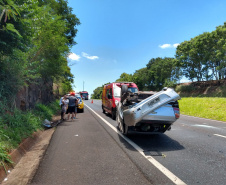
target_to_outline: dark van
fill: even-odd
[[[112,119],[116,120],[116,105],[120,100],[121,91],[121,87],[122,85],[126,85],[128,86],[128,90],[134,93],[137,92],[138,92],[138,88],[136,84],[132,82],[112,82],[114,83],[110,83],[104,86],[102,96],[102,109],[104,114],[106,112],[112,115]]]

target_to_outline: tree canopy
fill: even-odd
[[[216,80],[221,79],[226,77],[225,69],[223,73],[222,71],[226,66],[226,22],[223,26],[219,26],[212,32],[206,32],[193,38],[189,41],[185,41],[180,44],[177,48],[176,53],[176,57],[183,72],[182,74],[190,80],[193,81],[206,81],[216,79]]]
[[[94,90],[92,96],[91,94],[91,99],[102,99],[102,94],[104,85],[103,85],[99,87],[98,87]]]
[[[15,93],[23,86],[29,83],[35,82],[39,78],[45,80],[49,79],[53,80],[62,87],[64,92],[72,89],[73,76],[71,73],[67,63],[67,57],[70,51],[70,47],[76,44],[75,39],[77,31],[76,25],[77,27],[80,23],[79,19],[72,12],[72,8],[68,6],[67,0],[33,0],[29,1],[23,0],[0,0],[0,80],[0,98],[4,97],[13,92]],[[8,93],[2,90],[8,89]]]
[[[128,81],[130,81],[135,82],[140,90],[160,90],[165,86],[169,85],[169,82],[173,82],[174,85],[179,79],[180,77],[180,68],[178,67],[178,63],[176,59],[174,58],[163,58],[157,57],[159,58],[155,58],[151,59],[145,67],[135,71],[134,74],[132,74],[122,73],[119,79],[115,80],[119,82]]]

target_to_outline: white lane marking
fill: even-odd
[[[187,125],[185,126],[192,127],[201,127],[208,128],[217,129],[221,129],[221,128],[208,125],[206,124],[208,123],[196,124],[190,124],[181,123],[183,127],[184,126]],[[184,125],[182,124],[186,124]],[[224,128],[224,127],[223,126],[223,128]],[[226,128],[226,127],[225,126],[225,128]]]
[[[217,136],[221,137],[226,138],[226,136],[221,135],[217,134],[213,134],[216,136]]]
[[[92,109],[88,106],[86,104],[84,105],[88,108],[95,114],[111,128],[117,133],[132,146],[144,157],[150,162],[159,170],[174,183],[178,185],[186,185],[186,184],[171,172],[161,164],[152,157],[150,156],[147,157],[143,152],[142,148],[141,148],[129,139],[119,132],[117,128],[116,128],[103,118]]]
[[[181,114],[182,116],[187,117],[191,117],[195,118],[209,121],[213,121],[217,122],[224,123],[226,124],[226,122],[225,121],[221,121],[210,119],[197,117],[193,116],[185,115]]]
[[[219,128],[212,126],[206,125],[202,125],[197,124],[193,125],[190,126],[194,126],[199,127],[212,128],[219,129]]]

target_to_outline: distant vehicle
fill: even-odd
[[[80,95],[81,94],[75,94],[75,95],[78,99],[78,107],[77,111],[83,113],[84,111],[84,104],[83,100]]]
[[[87,91],[81,91],[80,94],[81,98],[87,100],[88,100],[88,95],[89,95]]]
[[[110,83],[104,86],[102,96],[102,109],[104,114],[106,112],[111,114],[112,115],[112,119],[116,120],[116,104],[120,101],[121,91],[121,86],[124,85],[128,86],[128,91],[134,93],[138,92],[138,88],[136,84],[132,82],[112,82],[114,83]]]

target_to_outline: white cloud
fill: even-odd
[[[171,46],[171,44],[165,44],[158,46],[163,49],[170,48]]]
[[[70,53],[68,56],[69,59],[79,61],[79,59],[82,58],[78,55],[74,53]]]
[[[177,48],[177,46],[181,45],[178,43],[176,43],[172,45],[174,46],[172,47]]]
[[[163,49],[170,48],[176,48],[179,44],[180,43],[176,43],[174,44],[167,44],[159,45],[159,47]]]
[[[82,56],[88,59],[93,60],[100,58],[97,56],[91,56],[88,54],[84,52],[82,52]]]

